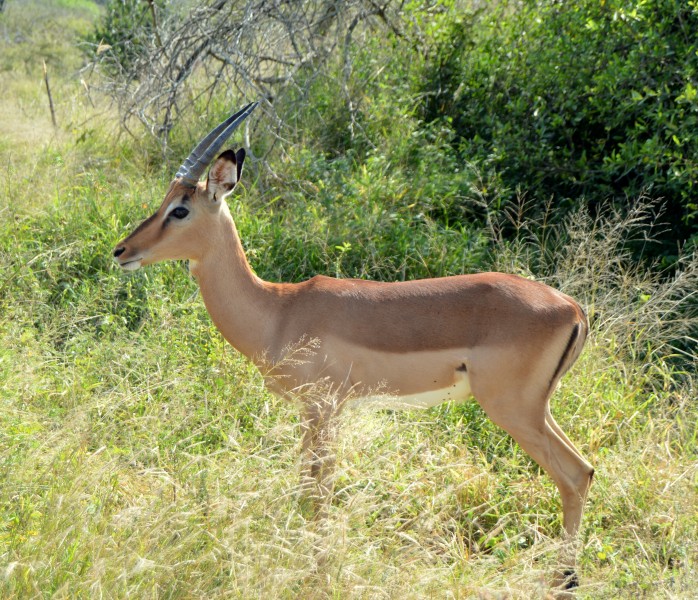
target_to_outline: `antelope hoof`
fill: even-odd
[[[558,600],[563,599],[571,599],[575,598],[574,590],[579,587],[579,579],[575,570],[571,568],[560,571],[557,571],[552,583],[552,597]]]
[[[572,590],[579,587],[579,579],[577,574],[574,569],[567,569],[562,572],[563,578],[562,589],[567,590]]]

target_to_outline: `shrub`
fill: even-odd
[[[495,9],[478,16],[464,14],[452,17],[426,64],[422,90],[427,93],[423,114],[428,121],[450,117],[457,135],[455,141],[464,159],[475,160],[501,177],[512,196],[518,187],[536,199],[539,212],[552,195],[555,204],[570,207],[584,197],[593,209],[610,200],[625,207],[644,192],[664,201],[671,227],[661,238],[656,252],[672,260],[679,241],[698,240],[697,206],[692,183],[698,178],[698,135],[696,128],[698,111],[697,50],[698,10],[696,2],[679,3],[663,0],[633,2],[585,0],[576,4],[547,1],[500,2]]]
[[[158,37],[156,15],[163,12],[167,4],[162,0],[109,0],[106,5],[105,15],[102,20],[86,38],[89,45],[88,56],[93,58],[104,51],[109,51],[111,60],[105,61],[111,71],[127,70],[139,59]]]

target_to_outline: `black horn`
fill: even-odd
[[[176,178],[180,179],[185,183],[195,186],[206,168],[226,141],[243,120],[255,109],[259,102],[254,102],[249,104],[212,130],[196,147],[185,160],[176,173]]]

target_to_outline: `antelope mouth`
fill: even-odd
[[[133,271],[138,270],[141,266],[142,258],[133,259],[123,262],[118,262],[121,268],[126,271]]]

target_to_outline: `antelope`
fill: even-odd
[[[552,478],[561,495],[565,536],[571,540],[579,530],[584,504],[594,471],[552,417],[549,402],[556,385],[581,354],[590,327],[582,307],[572,298],[544,284],[515,275],[491,272],[407,281],[384,282],[316,276],[302,283],[273,283],[260,279],[249,265],[226,199],[240,180],[246,150],[226,150],[213,159],[236,128],[258,105],[251,103],[216,127],[200,142],[178,170],[160,207],[116,247],[113,255],[123,270],[131,271],[162,260],[188,260],[208,312],[225,339],[258,367],[272,393],[298,400],[302,414],[302,473],[326,497],[331,485],[333,422],[345,405],[391,397],[402,406],[427,408],[447,401],[461,402],[473,397],[494,423],[505,430]],[[573,569],[564,570],[568,587],[577,584]],[[303,360],[289,360],[289,355],[304,346]],[[198,181],[212,162],[206,181]]]

